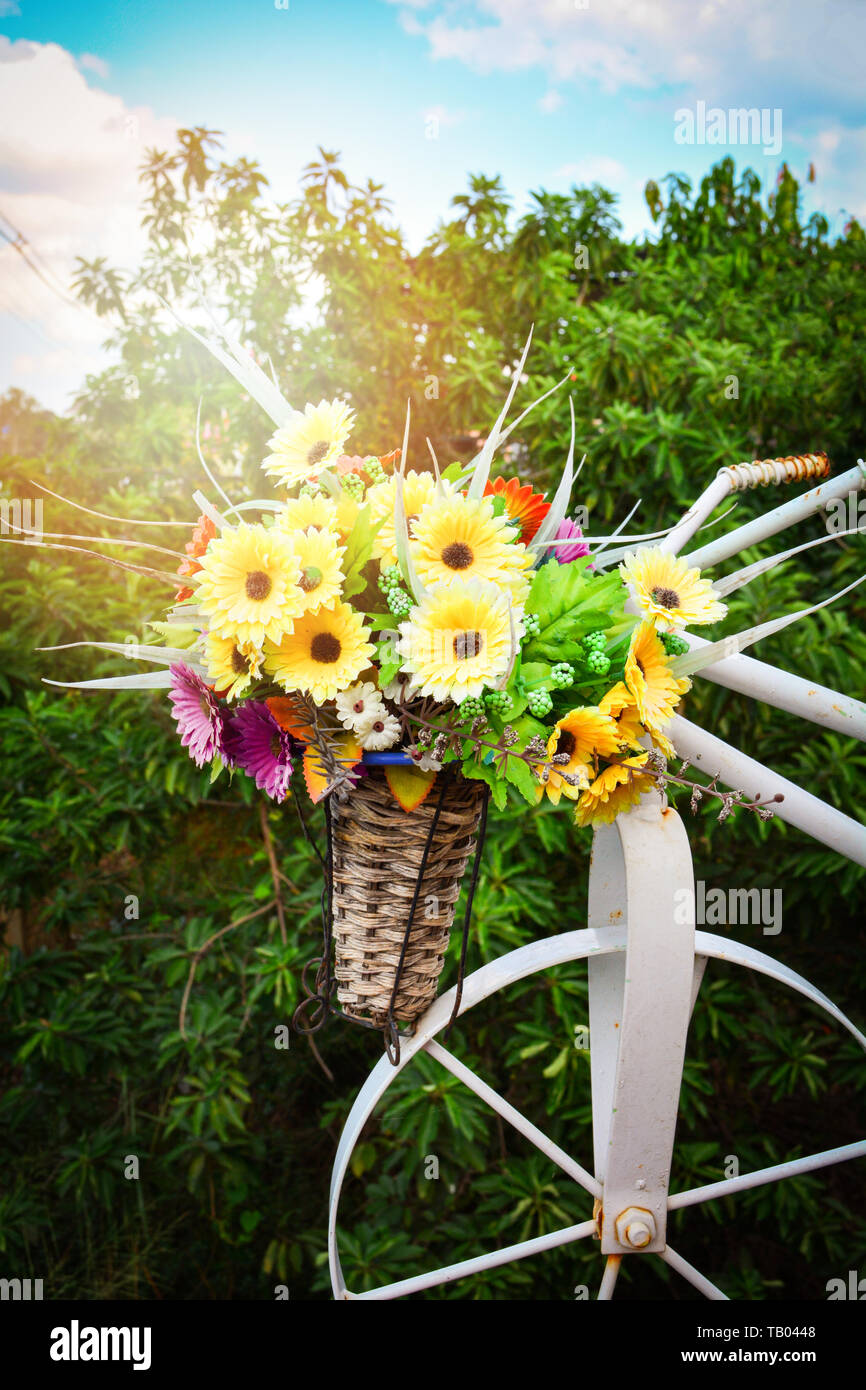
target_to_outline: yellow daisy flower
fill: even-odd
[[[199,559],[202,568],[190,581],[197,585],[196,596],[201,612],[207,616],[209,630],[216,635],[231,639],[239,645],[248,643],[259,649],[266,638],[278,643],[303,608],[303,595],[298,586],[300,569],[291,538],[277,528],[241,523],[235,528],[227,529],[210,541],[207,551]]]
[[[372,521],[382,521],[374,542],[373,557],[380,560],[385,567],[398,565],[394,514],[396,495],[396,479],[392,477],[368,489],[367,500],[371,507]],[[403,499],[410,538],[414,536],[414,527],[422,510],[434,497],[436,482],[433,474],[408,470],[403,480]]]
[[[253,679],[261,675],[261,653],[250,643],[238,644],[235,640],[209,632],[206,639],[205,662],[209,678],[215,689],[229,700],[235,699],[248,689]]]
[[[341,538],[345,539],[350,535],[356,523],[362,504],[347,492],[342,489],[339,496],[335,501],[336,528]]]
[[[522,605],[528,593],[530,582],[527,571],[533,562],[523,543],[517,542],[518,529],[508,524],[507,516],[495,516],[492,502],[489,498],[472,499],[456,494],[443,499],[435,499],[424,507],[414,525],[413,557],[419,578],[428,587],[457,579],[490,582],[508,590],[515,604]]]
[[[420,694],[439,700],[449,699],[459,704],[464,698],[478,696],[485,686],[493,683],[507,671],[512,658],[512,638],[508,595],[492,584],[461,579],[431,587],[420,604],[412,609],[409,618],[399,624],[400,635],[396,648],[403,660],[403,669],[411,674]]]
[[[294,533],[293,542],[301,572],[298,586],[301,591],[303,611],[315,612],[322,607],[329,608],[339,599],[344,577],[341,565],[344,549],[338,545],[336,535],[328,529],[320,530],[311,526],[307,530]]]
[[[616,722],[621,736],[622,743],[634,747],[640,747],[640,741],[646,731],[641,723],[635,700],[631,692],[623,682],[617,682],[598,703],[602,713],[612,716]]]
[[[302,495],[286,500],[281,511],[277,515],[277,524],[284,530],[290,533],[311,527],[336,529],[337,524],[337,508],[334,500],[323,495],[312,496]]]
[[[671,671],[670,663],[651,620],[646,620],[637,626],[632,636],[625,666],[625,682],[634,699],[641,722],[650,733],[657,735],[663,725],[667,723],[676,711],[680,698],[692,686],[688,678],[676,678]]]
[[[335,697],[338,692],[353,684],[375,655],[375,648],[367,639],[367,633],[360,615],[345,602],[337,602],[330,608],[323,608],[315,613],[308,612],[296,620],[293,630],[277,645],[268,644],[265,648],[265,669],[283,689],[308,691],[318,705]]]
[[[643,794],[655,785],[655,779],[638,771],[646,762],[649,755],[645,752],[622,762],[611,764],[603,769],[581,796],[575,811],[575,823],[582,827],[597,824],[610,824],[616,816],[639,802]]]
[[[289,423],[276,431],[268,443],[272,451],[262,462],[264,471],[289,487],[302,482],[330,467],[343,452],[343,447],[354,423],[354,412],[342,401],[322,401],[316,406],[307,403],[303,412],[293,411]]]
[[[725,616],[728,608],[716,598],[711,582],[701,578],[699,568],[689,568],[684,558],[670,555],[653,546],[627,555],[620,568],[621,576],[631,588],[643,616],[661,625],[667,630],[715,622]]]
[[[622,743],[616,720],[596,707],[580,707],[572,710],[555,725],[547,744],[547,763],[551,762],[555,756],[568,755],[568,762],[549,769],[547,779],[536,788],[536,798],[540,801],[545,793],[554,804],[558,804],[562,794],[574,801],[589,784],[595,772],[595,758],[616,756]],[[577,777],[580,781],[574,785],[565,780],[566,775]]]

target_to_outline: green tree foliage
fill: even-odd
[[[855,221],[834,238],[822,218],[802,219],[797,183],[785,168],[767,197],[753,173],[722,160],[695,189],[679,174],[646,186],[657,236],[637,243],[623,239],[613,196],[601,187],[532,193],[529,211],[516,215],[499,180],[475,174],[417,254],[409,251],[379,184],[353,185],[334,151],[319,150],[293,203],[275,205],[255,163],[222,161],[217,131],[181,130],[175,150],[150,152],[142,175],[148,251],[136,272],[81,261],[77,291],[109,323],[116,364],[86,382],[73,417],[58,420],[15,391],[0,403],[3,496],[37,496],[33,481],[92,510],[85,514],[45,494],[45,532],[90,537],[124,535],[182,552],[202,475],[194,421],[201,398],[201,452],[233,500],[267,495],[258,467],[270,426],[224,371],[174,320],[166,305],[206,327],[199,288],[297,405],[343,394],[359,413],[351,448],[380,452],[398,445],[411,397],[415,464],[428,435],[442,463],[470,456],[497,413],[531,322],[535,339],[520,404],[569,375],[590,530],[605,534],[642,498],[631,531],[668,526],[723,463],[826,448],[838,469],[852,466],[863,437],[864,233]],[[323,1297],[327,1178],[341,1122],[377,1054],[376,1040],[335,1023],[311,1045],[283,1034],[300,992],[300,966],[318,950],[320,871],[290,809],[263,808],[247,782],[210,785],[178,746],[164,699],[46,689],[40,676],[69,681],[117,669],[117,658],[80,647],[47,655],[36,648],[81,640],[146,641],[169,591],[143,575],[79,555],[4,545],[0,734],[0,917],[7,941],[0,963],[0,1121],[4,1130],[0,1244],[6,1269],[46,1279],[46,1297],[270,1298],[280,1283],[296,1298]],[[364,1288],[586,1218],[586,1198],[429,1058],[401,1072],[355,1153],[344,1199],[344,1268],[352,1288]],[[744,1171],[861,1137],[864,1075],[856,1048],[800,998],[721,964],[711,964],[693,1022],[673,1186],[721,1179],[733,1156]],[[860,1021],[866,974],[854,938],[863,875],[796,831],[739,814],[722,826],[707,806],[689,824],[698,877],[719,888],[783,888],[783,933],[767,943],[758,926],[718,927],[793,964]],[[676,1215],[674,1244],[735,1297],[824,1297],[826,1280],[845,1272],[866,1240],[856,1171],[851,1164]],[[575,965],[520,984],[471,1013],[454,1035],[457,1053],[577,1159],[591,1164],[588,1056],[577,1031],[588,1022],[585,973]],[[469,969],[535,937],[584,924],[589,840],[549,807],[493,814],[478,892]],[[688,714],[854,815],[862,803],[864,755],[853,743],[696,680]],[[759,655],[830,686],[862,696],[866,627],[862,590],[770,641]],[[811,551],[734,597],[728,629],[798,608],[853,581],[862,566],[855,536]],[[597,1250],[588,1242],[433,1292],[430,1297],[566,1299],[599,1277]],[[499,465],[543,486],[554,480],[568,445],[563,391],[530,415]],[[620,1282],[623,1297],[691,1296],[688,1287],[635,1260]],[[116,558],[173,570],[176,558],[117,546]],[[744,498],[721,528],[739,523],[768,501]],[[103,521],[92,512],[161,522],[141,529]]]

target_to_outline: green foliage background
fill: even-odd
[[[536,328],[524,403],[571,370],[579,450],[588,453],[578,496],[601,534],[643,499],[630,531],[669,526],[723,463],[826,448],[838,470],[853,466],[864,434],[864,236],[855,221],[836,239],[820,217],[802,221],[798,184],[784,167],[772,192],[724,160],[694,189],[679,175],[646,186],[658,236],[638,244],[622,239],[613,196],[600,187],[533,193],[531,212],[516,218],[498,180],[475,175],[417,255],[407,249],[379,185],[352,186],[335,155],[320,151],[294,204],[274,206],[257,165],[222,163],[215,132],[179,131],[176,150],[152,153],[143,175],[149,251],[136,274],[81,262],[77,290],[108,322],[119,364],[87,382],[72,418],[56,419],[14,390],[0,404],[0,464],[5,496],[35,496],[31,478],[87,507],[119,516],[196,520],[191,491],[205,484],[195,449],[195,408],[202,397],[203,451],[233,500],[269,494],[258,468],[269,425],[220,367],[170,320],[157,295],[202,324],[194,275],[297,404],[345,393],[359,413],[352,448],[383,453],[400,442],[406,397],[412,397],[416,464],[428,434],[441,460],[469,456],[496,414],[530,323]],[[336,1024],[317,1038],[320,1059],[301,1038],[274,1045],[298,998],[300,965],[318,950],[320,871],[289,807],[262,809],[246,782],[208,784],[177,744],[164,698],[63,692],[40,684],[114,671],[118,661],[82,648],[47,655],[36,648],[84,639],[143,640],[167,593],[144,577],[63,552],[4,546],[0,645],[0,911],[7,941],[0,962],[0,1261],[5,1273],[44,1278],[47,1298],[271,1299],[278,1283],[300,1299],[329,1296],[324,1254],[328,1175],[342,1121],[378,1054],[376,1040]],[[398,1076],[355,1155],[343,1202],[343,1264],[351,1288],[364,1288],[587,1218],[586,1196],[425,1057]],[[861,1137],[865,1072],[857,1048],[803,1000],[749,974],[711,963],[692,1024],[673,1189],[720,1179],[732,1154],[744,1171]],[[849,1164],[675,1215],[671,1242],[735,1298],[820,1298],[866,1247],[858,1165]],[[863,1025],[862,874],[797,831],[741,815],[719,826],[709,808],[688,821],[697,874],[709,886],[784,889],[783,933],[767,942],[757,926],[722,928],[798,968]],[[454,1035],[455,1051],[581,1162],[592,1164],[588,1054],[575,1048],[575,1029],[588,1020],[584,969],[576,964],[514,987],[467,1016]],[[533,938],[584,924],[589,843],[564,813],[515,809],[493,815],[477,900],[469,969]],[[697,680],[687,713],[860,819],[865,758],[858,745]],[[766,643],[760,657],[862,697],[866,609],[861,591]],[[855,536],[809,552],[735,597],[728,630],[802,607],[854,580],[863,561]],[[601,1276],[598,1252],[588,1241],[427,1294],[430,1298],[568,1299]],[[559,392],[528,418],[507,471],[549,485],[567,450],[567,405]],[[617,1296],[690,1298],[693,1292],[652,1261],[631,1261]],[[46,532],[132,534],[47,497]],[[282,940],[267,840],[276,847],[287,926]],[[148,537],[179,549],[186,532],[163,525]],[[723,529],[770,503],[746,496]],[[194,962],[184,1036],[178,1015]],[[140,1157],[139,1181],[123,1176],[131,1154]],[[162,564],[152,551],[115,555]]]

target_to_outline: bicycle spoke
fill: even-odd
[[[473,1091],[504,1119],[527,1138],[537,1148],[567,1173],[571,1178],[594,1196],[602,1197],[602,1186],[593,1176],[466,1066],[434,1040],[430,1040],[424,1050]]]
[[[781,793],[785,799],[773,809],[779,819],[798,828],[856,864],[866,866],[866,836],[863,825],[734,747],[675,713],[666,730],[680,757],[686,757],[696,768],[711,771],[726,787],[746,789],[750,795],[766,796]],[[755,698],[763,698],[756,691]]]
[[[662,1251],[658,1252],[661,1259],[696,1288],[707,1298],[714,1301],[729,1301],[727,1296],[687,1261],[668,1246]]]
[[[352,1300],[375,1301],[401,1297],[439,1285],[452,1282],[465,1277],[565,1245],[596,1233],[595,1222],[591,1220],[566,1228],[448,1266],[437,1269],[426,1274],[404,1280],[369,1291],[351,1296]]]
[[[669,1197],[668,1210],[675,1210],[729,1195],[734,1192],[748,1189],[866,1155],[866,1141],[861,1141],[849,1145],[793,1160],[750,1173],[674,1194]]]
[[[611,1255],[607,1259],[604,1273],[597,1297],[598,1301],[611,1301],[618,1277],[623,1256]]]

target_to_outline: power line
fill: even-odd
[[[93,315],[92,311],[79,300],[68,295],[55,277],[55,284],[48,279],[48,274],[54,275],[46,265],[45,274],[38,264],[31,260],[24,250],[24,246],[29,247],[35,258],[36,253],[31,244],[5,213],[0,210],[0,215],[16,235],[12,238],[0,226],[0,235],[22,258],[27,265],[38,277],[43,284],[65,303],[99,319],[99,315]]]

